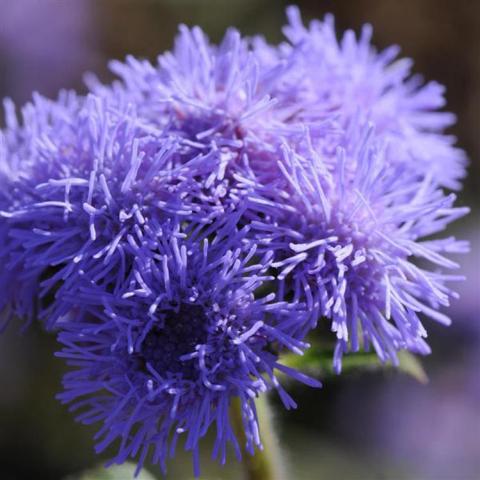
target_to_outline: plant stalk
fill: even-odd
[[[261,395],[256,401],[257,413],[258,417],[260,434],[263,446],[263,450],[256,449],[253,455],[246,451],[246,440],[242,418],[241,405],[238,398],[233,399],[230,408],[230,416],[233,428],[241,446],[242,454],[242,464],[244,468],[245,476],[245,480],[286,480],[286,476],[279,444],[274,429],[272,417],[266,395]]]

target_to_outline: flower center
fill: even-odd
[[[179,374],[187,378],[195,377],[196,366],[195,362],[187,360],[181,360],[181,356],[194,352],[196,346],[206,342],[208,333],[206,316],[203,308],[197,305],[181,304],[178,310],[166,312],[163,327],[154,327],[146,336],[143,343],[141,352],[145,362],[150,364],[160,375]]]

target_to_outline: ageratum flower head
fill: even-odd
[[[235,182],[224,180],[225,158],[229,158],[230,147],[221,147],[213,142],[202,144],[191,142],[186,135],[175,130],[162,130],[139,119],[134,104],[121,108],[91,95],[86,98],[64,93],[56,102],[37,96],[23,110],[23,123],[18,125],[11,104],[7,103],[7,127],[2,138],[2,183],[0,235],[2,239],[0,282],[0,309],[8,310],[6,318],[14,314],[31,320],[35,314],[46,321],[50,328],[71,307],[64,302],[65,293],[73,291],[81,275],[109,290],[122,281],[132,262],[132,244],[140,243],[151,219],[158,220],[169,213],[207,223],[216,217],[237,210],[242,193],[235,189]]]
[[[217,430],[213,455],[225,463],[227,443],[232,443],[239,458],[240,450],[229,417],[229,407],[232,397],[239,397],[248,452],[261,445],[254,398],[271,388],[276,387],[287,409],[296,405],[280,385],[275,375],[276,369],[312,386],[319,383],[278,363],[278,351],[284,349],[299,353],[306,346],[289,335],[291,327],[302,313],[295,304],[275,301],[275,295],[256,296],[255,292],[265,279],[265,271],[269,264],[269,253],[254,263],[256,247],[238,248],[246,231],[235,233],[231,225],[225,225],[214,234],[183,232],[178,223],[168,222],[153,228],[143,246],[137,249],[133,268],[121,288],[110,294],[85,281],[76,294],[77,300],[85,309],[80,317],[74,316],[62,326],[59,341],[65,345],[60,354],[75,368],[64,376],[64,391],[59,398],[81,412],[77,418],[85,424],[103,422],[96,439],[98,452],[119,439],[119,451],[113,462],[123,463],[128,457],[138,457],[140,467],[148,456],[165,471],[167,454],[173,454],[178,439],[184,439],[186,449],[193,452],[195,475],[199,474],[199,441],[211,429]]]
[[[358,39],[350,29],[338,39],[332,15],[327,15],[323,21],[313,20],[308,27],[303,25],[298,8],[290,7],[287,11],[289,22],[284,31],[287,41],[278,47],[268,45],[261,37],[254,41],[256,57],[266,69],[283,61],[293,65],[288,74],[274,86],[271,95],[281,104],[291,101],[291,121],[306,124],[317,123],[323,119],[334,117],[345,130],[370,121],[375,124],[377,134],[389,141],[384,160],[394,164],[402,164],[410,167],[408,173],[414,178],[431,176],[438,185],[459,190],[465,172],[466,154],[455,146],[455,137],[444,134],[444,130],[455,122],[454,114],[438,110],[445,106],[444,88],[436,82],[424,83],[420,75],[411,75],[412,60],[403,58],[398,60],[399,46],[391,46],[379,52],[371,45],[372,27],[368,24],[364,26]],[[335,163],[336,137],[312,138],[320,150]]]
[[[232,130],[246,124],[248,119],[255,121],[255,115],[269,109],[273,102],[269,94],[270,86],[282,71],[278,68],[267,77],[264,72],[260,72],[250,52],[246,43],[235,29],[229,29],[219,47],[211,44],[205,34],[197,27],[190,29],[182,25],[173,51],[159,55],[157,68],[147,61],[128,56],[125,64],[113,60],[110,65],[112,71],[120,77],[121,81],[116,81],[111,87],[102,85],[95,77],[87,76],[87,82],[96,94],[108,96],[115,94],[115,102],[135,102],[139,107],[139,112],[154,124],[167,126],[171,121],[181,130],[186,129],[199,140],[215,131],[223,133],[226,138],[232,134]]]
[[[431,236],[443,230],[447,224],[465,214],[469,209],[454,207],[455,194],[445,196],[429,176],[420,182],[406,181],[399,166],[394,167],[385,160],[385,149],[377,142],[371,125],[352,137],[359,138],[358,144],[337,146],[335,170],[330,173],[322,157],[316,152],[308,135],[301,153],[285,144],[279,166],[283,176],[273,188],[259,185],[249,200],[252,208],[261,214],[251,222],[260,250],[272,251],[279,298],[288,298],[305,303],[309,313],[307,325],[296,324],[301,338],[324,317],[337,337],[334,364],[336,371],[341,371],[341,358],[344,353],[373,346],[381,360],[397,363],[396,350],[408,349],[416,353],[429,353],[429,348],[425,342],[426,332],[419,317],[420,313],[444,324],[450,324],[449,318],[437,310],[457,296],[445,283],[463,278],[440,271],[441,267],[451,269],[459,266],[443,254],[466,252],[468,245],[451,237],[432,240]]]
[[[4,241],[1,253],[2,307],[11,315],[42,319],[48,327],[60,329],[60,341],[65,344],[63,355],[82,368],[65,376],[64,401],[89,406],[82,421],[103,421],[99,450],[119,437],[122,442],[116,461],[138,456],[140,467],[150,446],[156,450],[152,460],[164,466],[172,436],[185,432],[186,448],[193,451],[197,466],[199,441],[214,423],[217,429],[216,453],[224,462],[226,445],[230,441],[239,450],[228,420],[228,406],[234,396],[241,400],[248,452],[261,445],[253,402],[256,396],[274,386],[289,409],[294,403],[275,378],[277,369],[311,385],[319,384],[279,364],[277,354],[286,348],[300,354],[306,345],[289,334],[297,322],[303,323],[304,310],[296,304],[276,302],[273,293],[261,297],[253,293],[273,278],[266,275],[271,256],[268,252],[258,257],[248,235],[250,228],[243,217],[247,204],[241,200],[249,187],[229,188],[219,193],[219,163],[229,147],[192,142],[183,131],[163,129],[148,123],[136,113],[135,105],[119,105],[93,95],[82,97],[70,93],[53,102],[37,95],[23,110],[21,124],[17,121],[11,104],[7,103],[8,128],[3,132],[1,233]]]
[[[423,83],[421,76],[410,75],[412,63],[409,59],[396,59],[399,50],[396,45],[378,53],[371,44],[372,28],[366,24],[357,40],[353,31],[348,31],[338,41],[332,15],[326,15],[324,22],[313,20],[308,28],[303,25],[297,7],[290,7],[287,11],[289,22],[284,31],[287,41],[277,46],[268,45],[261,37],[242,39],[237,31],[230,29],[219,46],[212,45],[198,27],[190,29],[182,25],[173,51],[160,55],[157,67],[147,61],[128,57],[126,63],[115,61],[111,63],[111,70],[121,78],[111,86],[105,86],[90,75],[88,83],[94,93],[111,98],[117,103],[136,103],[141,116],[156,125],[169,125],[189,134],[192,141],[206,143],[214,139],[216,144],[233,146],[233,152],[221,168],[244,159],[244,148],[253,150],[256,155],[248,156],[249,166],[267,183],[277,175],[275,153],[271,146],[281,137],[295,143],[303,135],[305,126],[310,129],[316,149],[324,155],[326,163],[333,169],[336,161],[336,147],[343,137],[352,135],[360,124],[374,123],[377,135],[386,141],[385,161],[406,167],[404,175],[409,175],[413,181],[428,175],[439,185],[459,190],[465,172],[466,154],[455,145],[456,138],[443,132],[455,122],[455,115],[439,110],[445,106],[444,88],[436,82]]]
[[[234,396],[240,399],[249,452],[260,442],[253,398],[275,387],[288,408],[294,404],[274,376],[277,369],[311,385],[317,384],[279,364],[281,350],[302,353],[305,336],[322,320],[336,334],[335,368],[340,371],[342,354],[372,346],[382,360],[395,362],[399,348],[427,354],[422,315],[448,324],[448,317],[440,311],[455,295],[448,282],[461,278],[442,271],[457,266],[447,255],[466,250],[466,244],[438,235],[452,221],[465,213],[443,189],[458,188],[464,169],[464,154],[443,131],[454,121],[452,115],[439,111],[444,104],[442,87],[410,77],[409,62],[395,60],[395,48],[378,53],[370,45],[370,27],[366,27],[358,41],[350,31],[337,42],[331,17],[304,28],[295,9],[290,9],[285,43],[274,47],[259,39],[242,39],[236,30],[229,30],[219,47],[210,43],[200,29],[182,27],[173,52],[159,56],[158,66],[129,57],[126,63],[112,62],[112,69],[121,77],[110,86],[89,78],[90,94],[85,97],[63,92],[54,102],[37,95],[17,119],[11,103],[7,102],[7,126],[0,136],[0,310],[9,316],[35,317],[60,330],[61,353],[74,369],[65,376],[62,400],[81,410],[80,420],[87,423],[101,422],[98,451],[119,439],[117,463],[136,456],[141,466],[148,457],[165,468],[167,454],[183,436],[198,466],[198,443],[211,427],[217,430],[215,453],[223,462],[228,441],[239,451],[226,410]]]
[[[41,217],[42,209],[52,213],[60,210],[55,202],[59,197],[44,196],[45,204],[37,193],[36,185],[51,180],[58,179],[68,171],[68,165],[63,172],[62,155],[58,155],[54,162],[45,161],[44,153],[52,150],[52,143],[48,141],[52,131],[61,139],[70,123],[64,119],[72,118],[72,113],[78,111],[78,98],[74,93],[63,92],[59,97],[57,102],[48,102],[35,94],[33,102],[22,109],[23,125],[19,124],[13,103],[7,99],[4,103],[6,114],[6,127],[0,134],[0,234],[2,245],[0,252],[0,313],[3,309],[3,320],[8,321],[13,314],[30,319],[37,313],[41,314],[39,293],[39,280],[47,265],[54,266],[60,252],[48,248],[59,237],[45,229],[45,219]],[[71,235],[71,239],[75,242],[75,236]],[[61,201],[67,198],[66,192]],[[54,228],[55,219],[50,227]]]
[[[173,50],[159,56],[157,65],[128,56],[125,63],[112,61],[109,68],[120,78],[110,86],[103,85],[93,76],[87,76],[87,82],[91,90],[97,95],[108,98],[113,104],[135,104],[139,115],[149,123],[179,133],[201,148],[228,147],[228,155],[224,155],[218,169],[221,175],[227,179],[241,168],[247,166],[265,183],[274,180],[276,173],[276,145],[281,136],[296,138],[304,132],[304,125],[295,120],[294,112],[298,109],[298,98],[283,91],[283,85],[289,85],[297,67],[292,58],[278,58],[276,62],[266,65],[258,58],[248,39],[243,39],[235,29],[229,29],[220,45],[213,45],[198,27],[190,29],[182,25]],[[334,117],[317,119],[309,123],[309,127],[317,136],[323,136],[328,132],[333,136],[339,133]]]

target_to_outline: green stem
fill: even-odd
[[[230,409],[230,416],[233,427],[242,449],[242,463],[244,467],[246,480],[286,480],[285,469],[283,468],[282,457],[277,438],[274,431],[272,418],[266,395],[262,395],[256,400],[256,404],[261,438],[263,446],[263,450],[256,449],[254,455],[250,455],[245,449],[246,443],[240,402],[238,398],[233,399]]]

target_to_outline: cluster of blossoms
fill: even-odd
[[[260,38],[242,39],[238,32],[230,29],[219,46],[212,45],[199,28],[181,27],[173,52],[160,55],[157,65],[129,57],[125,63],[111,62],[119,79],[108,86],[89,76],[87,96],[64,92],[54,101],[36,95],[22,110],[20,123],[12,103],[5,101],[6,127],[0,134],[0,306],[3,327],[14,317],[39,321],[58,332],[62,356],[73,369],[65,375],[60,400],[70,404],[82,423],[101,423],[96,450],[101,451],[118,440],[118,464],[130,457],[156,462],[164,470],[179,437],[192,452],[197,475],[199,441],[211,429],[216,428],[214,455],[224,462],[228,442],[241,452],[228,415],[232,398],[240,400],[247,452],[261,445],[254,399],[268,390],[276,390],[288,409],[296,405],[277,379],[279,372],[314,387],[320,383],[281,363],[282,351],[301,355],[309,346],[304,339],[320,322],[330,328],[335,345],[332,362],[339,373],[344,353],[373,348],[382,361],[398,362],[396,352],[404,348],[421,355],[429,352],[421,314],[448,325],[450,319],[438,310],[456,296],[448,284],[462,277],[444,272],[457,266],[447,255],[466,251],[466,243],[436,235],[468,210],[454,206],[455,195],[445,191],[459,189],[466,157],[443,132],[454,120],[452,115],[437,110],[444,105],[443,88],[410,76],[410,61],[396,59],[396,47],[378,53],[370,44],[371,28],[366,25],[358,40],[350,30],[338,42],[331,17],[304,28],[296,8],[289,8],[285,42],[273,47]]]

